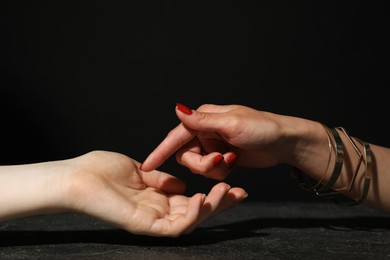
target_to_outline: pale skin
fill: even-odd
[[[247,196],[246,192],[241,188],[231,188],[228,184],[221,182],[215,185],[207,195],[199,193],[189,197],[182,195],[185,190],[185,183],[170,174],[156,170],[148,173],[139,170],[139,162],[122,154],[105,151],[94,151],[72,159],[21,165],[0,166],[0,222],[35,215],[68,212],[74,212],[87,215],[135,234],[153,236],[175,237],[189,233],[205,220],[224,210],[235,206]]]
[[[200,106],[197,110],[192,110],[182,104],[178,104],[175,111],[181,123],[174,128],[146,159],[142,164],[142,171],[150,171],[158,168],[168,158],[175,153],[178,163],[188,168],[191,172],[215,179],[222,180],[226,178],[234,166],[257,168],[271,167],[280,164],[286,164],[296,168],[315,180],[320,180],[326,171],[330,155],[328,136],[325,129],[321,123],[307,119],[261,111],[241,105],[219,105],[207,104]],[[390,148],[370,144],[373,157],[373,170],[369,192],[364,202],[367,205],[390,214],[390,190],[388,186],[390,182]],[[345,145],[345,162],[338,180],[332,188],[337,189],[347,186],[350,182],[353,170],[358,166],[358,156],[346,136],[339,133]],[[357,199],[362,190],[362,186],[364,167],[361,167],[357,178],[350,192],[344,192],[343,194],[353,199]],[[353,137],[361,152],[363,146]],[[330,178],[328,173],[323,180],[324,183]],[[334,163],[334,156],[330,162],[331,170]],[[218,159],[222,155],[222,160]]]

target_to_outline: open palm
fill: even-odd
[[[190,197],[184,196],[185,185],[182,181],[171,175],[160,171],[144,172],[140,171],[138,162],[122,154],[103,151],[95,151],[73,159],[69,160],[72,167],[77,169],[71,177],[70,185],[71,209],[91,216],[124,229],[132,233],[153,236],[170,236],[175,237],[192,231],[201,222],[217,213],[233,206],[245,198],[245,191],[240,188],[231,188],[225,183],[221,182],[214,186],[207,196],[199,193]]]

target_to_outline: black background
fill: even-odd
[[[331,126],[344,126],[353,135],[375,144],[390,146],[388,119],[389,45],[388,9],[379,2],[371,1],[122,1],[80,1],[72,3],[65,1],[3,1],[0,5],[0,164],[28,163],[69,158],[97,149],[121,152],[141,162],[178,122],[174,112],[176,101],[195,109],[203,103],[246,105],[261,110],[318,120]],[[236,168],[226,181],[246,188],[251,199],[269,201],[312,200],[314,195],[302,191],[290,178],[288,166],[279,166],[267,169],[252,169]],[[190,173],[171,158],[160,168],[188,181],[188,193],[207,191],[214,181]]]

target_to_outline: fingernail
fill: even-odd
[[[227,161],[228,167],[231,168],[233,167],[237,159],[237,154],[233,153],[226,159]]]
[[[218,155],[214,157],[212,163],[213,161],[213,165],[216,166],[220,164],[223,160],[224,159],[223,155],[219,154]]]
[[[246,199],[248,197],[248,193],[245,193],[243,197],[243,199]]]
[[[185,114],[190,115],[192,114],[192,110],[186,106],[180,103],[176,103],[176,105],[179,111],[183,112]]]

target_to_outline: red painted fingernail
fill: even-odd
[[[192,110],[186,106],[180,103],[177,103],[176,105],[178,109],[179,110],[185,114],[190,115],[192,114]]]
[[[227,161],[227,165],[228,163],[229,168],[232,168],[234,165],[237,159],[237,154],[233,153],[226,159]]]
[[[223,160],[224,159],[223,155],[220,154],[216,156],[212,159],[214,160],[212,161],[214,166],[216,166],[220,164]]]

